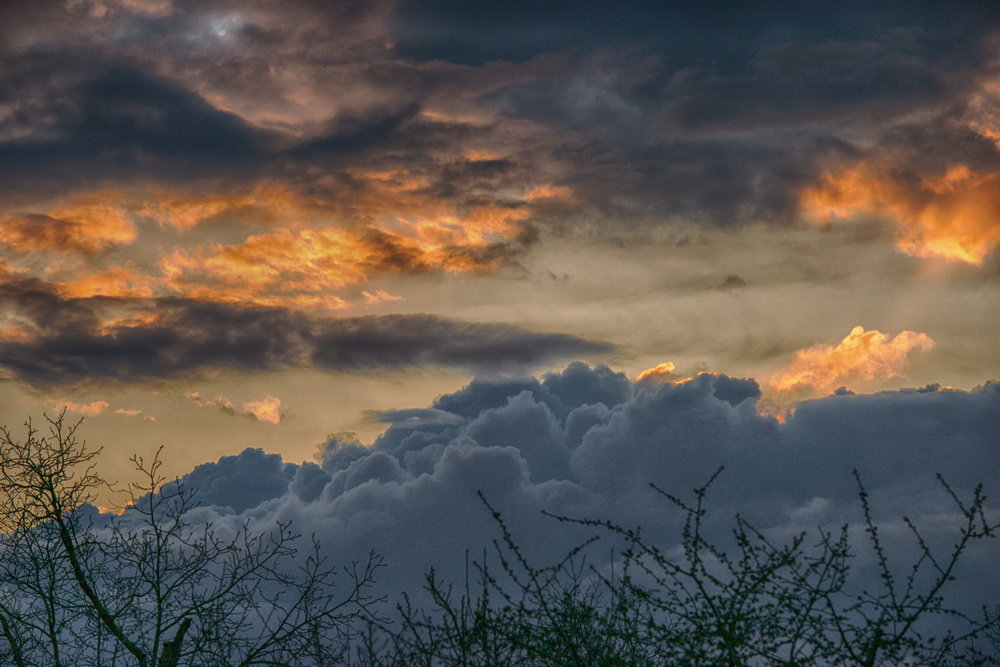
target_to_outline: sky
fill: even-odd
[[[762,509],[781,495],[786,519],[848,506],[843,477],[859,459],[893,508],[923,499],[934,472],[952,470],[963,485],[1000,473],[1000,344],[1000,8],[993,3],[723,3],[515,1],[9,0],[0,4],[0,422],[14,426],[45,411],[84,417],[87,440],[103,446],[102,471],[111,479],[129,479],[128,456],[164,449],[165,471],[207,484],[206,503],[223,514],[292,515],[368,544],[444,507],[462,506],[452,525],[479,535],[482,509],[467,497],[476,483],[497,488],[513,507],[574,507],[642,519],[651,502],[635,496],[656,473],[685,485],[733,457],[733,484]],[[250,478],[263,495],[241,498]],[[351,528],[354,516],[383,518]]]

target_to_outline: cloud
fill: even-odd
[[[636,382],[650,381],[654,382],[659,381],[666,381],[667,377],[677,368],[673,362],[663,362],[654,367],[645,370],[639,373],[636,378]]]
[[[195,377],[206,372],[264,372],[290,368],[312,368],[335,372],[363,372],[435,367],[496,370],[529,367],[569,356],[604,353],[612,349],[609,345],[559,333],[538,333],[504,323],[469,323],[424,314],[330,318],[314,317],[282,308],[241,307],[163,298],[117,319],[104,317],[103,309],[119,307],[118,303],[64,298],[50,285],[32,279],[0,283],[0,294],[23,334],[0,342],[0,366],[13,377],[36,388],[108,382],[143,382]]]
[[[51,209],[44,214],[12,214],[0,216],[0,243],[16,253],[23,254],[47,251],[70,252],[91,255],[119,246],[130,244],[136,239],[137,233],[135,226],[125,215],[120,205],[121,195],[113,192],[79,197]]]
[[[252,400],[242,404],[238,409],[231,399],[223,395],[219,395],[213,398],[204,398],[199,391],[190,392],[185,396],[195,402],[199,407],[215,409],[232,416],[240,416],[247,417],[255,421],[262,421],[277,425],[281,422],[284,415],[281,411],[281,399],[268,395],[258,400]]]
[[[139,418],[143,421],[149,422],[156,421],[156,418],[152,416],[142,416],[142,410],[138,409],[124,409],[118,408],[113,413],[127,417],[135,417]]]
[[[110,404],[106,401],[100,400],[92,402],[88,404],[79,404],[67,399],[59,399],[52,401],[53,410],[64,410],[77,413],[81,415],[91,417],[100,415]]]
[[[346,308],[349,304],[333,292],[347,285],[362,282],[375,272],[418,273],[441,270],[455,272],[485,272],[494,270],[519,250],[510,243],[486,241],[458,219],[449,224],[425,222],[416,227],[417,238],[376,230],[359,235],[339,228],[308,229],[297,232],[282,229],[251,237],[237,245],[178,250],[160,260],[170,291],[187,297],[206,301],[335,310]]]
[[[546,519],[539,511],[614,520],[627,526],[642,525],[645,538],[670,549],[680,537],[679,516],[666,510],[648,483],[684,496],[722,465],[726,467],[709,497],[706,530],[711,538],[725,541],[731,517],[738,512],[774,538],[848,523],[861,538],[860,515],[851,469],[857,468],[866,484],[877,521],[888,527],[905,510],[936,548],[952,539],[946,495],[934,490],[938,471],[963,494],[979,481],[991,482],[998,465],[1000,386],[991,383],[969,392],[930,387],[868,395],[843,394],[804,402],[784,424],[757,411],[760,390],[755,382],[706,373],[682,383],[634,384],[610,369],[577,364],[543,377],[479,379],[423,408],[386,414],[389,429],[368,448],[347,437],[331,437],[319,463],[283,464],[279,457],[252,450],[199,467],[181,482],[200,488],[206,517],[220,530],[248,519],[260,526],[291,519],[299,532],[318,534],[329,557],[345,562],[375,548],[391,564],[380,576],[382,591],[419,593],[423,573],[432,566],[444,577],[461,580],[467,552],[478,556],[497,532],[475,494],[480,490],[503,515],[527,557],[547,564],[585,535]],[[988,545],[969,554],[966,572],[952,590],[956,602],[973,607],[996,598],[1000,587]],[[884,536],[895,559],[919,555],[906,533],[886,527]],[[871,561],[863,549],[854,556],[863,578]],[[605,544],[590,555],[602,563],[613,545]]]
[[[281,399],[268,395],[261,399],[250,401],[243,405],[243,413],[255,420],[266,422],[277,425],[282,421],[283,415],[281,411]]]
[[[805,393],[818,396],[829,392],[841,385],[867,381],[888,379],[900,375],[915,353],[929,351],[934,345],[934,341],[926,334],[909,331],[903,331],[893,336],[874,330],[866,331],[862,326],[857,326],[840,342],[834,346],[822,344],[796,351],[787,369],[775,373],[770,380],[770,386],[778,392]]]
[[[914,182],[894,176],[889,165],[864,164],[825,174],[820,184],[803,192],[803,211],[810,219],[827,222],[864,215],[889,219],[896,228],[896,247],[904,253],[919,257],[937,257],[979,265],[1000,243],[1000,171],[974,172],[966,164],[951,165],[943,174],[925,176]]]

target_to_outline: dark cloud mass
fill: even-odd
[[[143,310],[146,319],[104,324],[98,314],[101,308],[116,305],[114,300],[63,299],[40,281],[20,281],[0,285],[6,306],[33,328],[26,340],[0,340],[0,366],[12,377],[39,388],[102,382],[140,382],[173,379],[209,371],[263,372],[291,368],[310,368],[347,372],[401,370],[423,367],[446,367],[476,370],[525,368],[571,356],[609,351],[608,345],[564,334],[535,333],[512,325],[462,322],[431,315],[397,315],[333,318],[319,318],[280,308],[251,308],[173,299],[159,300],[151,310]]]
[[[991,72],[999,14],[989,3],[911,3],[889,6],[855,2],[794,8],[761,1],[733,6],[641,2],[618,8],[599,2],[465,3],[445,2],[295,3],[84,0],[71,3],[6,3],[0,48],[10,65],[0,77],[0,187],[9,204],[80,188],[154,182],[204,188],[205,179],[234,192],[264,179],[342,201],[366,185],[365,173],[394,170],[461,211],[474,204],[510,205],[513,189],[556,184],[576,194],[569,207],[533,205],[534,220],[568,230],[565,218],[615,220],[602,227],[660,224],[681,217],[701,222],[786,221],[796,216],[798,192],[819,174],[831,152],[858,149],[904,120],[933,118],[965,102]],[[466,170],[454,154],[473,151],[495,155]],[[330,193],[331,180],[348,189]]]
[[[646,537],[670,547],[679,537],[679,517],[667,510],[647,486],[650,482],[682,496],[703,483],[721,465],[726,467],[709,497],[711,532],[723,541],[730,518],[737,512],[774,537],[860,521],[852,467],[863,477],[892,555],[904,563],[915,547],[897,522],[902,513],[910,516],[936,545],[956,537],[942,510],[945,494],[933,477],[939,472],[963,495],[978,481],[992,486],[1000,472],[1000,386],[989,384],[970,392],[930,388],[861,395],[840,394],[805,403],[785,424],[758,413],[755,402],[760,392],[754,381],[704,374],[690,381],[653,387],[632,384],[621,374],[577,363],[539,379],[476,380],[458,392],[440,397],[430,408],[386,415],[392,425],[370,448],[334,437],[326,443],[321,464],[288,465],[255,449],[199,467],[180,482],[199,488],[207,516],[222,526],[249,518],[263,526],[274,520],[293,520],[298,530],[318,533],[331,556],[352,559],[374,547],[390,564],[381,581],[388,591],[417,590],[422,572],[433,565],[444,576],[461,577],[466,555],[486,546],[496,530],[475,495],[480,490],[503,514],[529,557],[551,562],[580,535],[540,515],[541,510],[581,517],[611,518],[626,525],[643,525]],[[955,599],[971,607],[1000,595],[1000,580],[989,563],[992,544],[969,554],[967,575],[960,576]],[[870,566],[870,554],[859,550],[857,566],[863,573]],[[594,556],[605,559],[609,549],[601,547]],[[992,500],[988,512],[1000,511]]]

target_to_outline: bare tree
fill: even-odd
[[[375,624],[356,648],[355,661],[369,665],[839,665],[996,665],[1000,643],[1000,609],[983,608],[979,614],[966,614],[948,604],[942,594],[972,543],[994,537],[1000,526],[989,520],[981,487],[964,499],[941,478],[939,482],[956,509],[956,540],[945,550],[933,549],[914,523],[904,517],[916,547],[916,560],[902,565],[891,560],[871,511],[868,494],[856,473],[864,539],[856,540],[848,525],[832,532],[820,530],[812,547],[803,532],[780,544],[737,515],[730,545],[724,546],[706,537],[706,498],[714,477],[689,501],[652,486],[683,519],[678,548],[667,549],[644,536],[640,528],[627,528],[611,521],[550,516],[561,522],[595,528],[621,548],[613,569],[585,567],[584,551],[594,540],[585,542],[548,566],[530,562],[499,513],[480,495],[500,529],[489,565],[486,555],[474,565],[479,583],[457,589],[430,572],[425,580],[430,604],[419,608],[404,599],[392,624]],[[866,550],[874,557],[879,586],[859,590],[851,570],[856,554]],[[936,617],[953,621],[951,632],[931,622]]]
[[[69,423],[63,413],[47,419],[47,433],[42,434],[29,420],[23,440],[0,426],[0,637],[0,659],[18,666],[88,664],[171,667],[179,664],[224,665],[328,664],[340,658],[349,643],[357,620],[373,606],[370,588],[382,559],[372,553],[367,561],[340,568],[327,562],[314,538],[301,550],[301,539],[287,523],[276,523],[270,530],[254,532],[248,522],[227,530],[190,518],[197,506],[195,491],[178,482],[165,484],[158,452],[152,461],[132,458],[141,479],[128,487],[129,501],[120,517],[98,513],[92,506],[96,491],[106,485],[94,463],[98,452],[76,436],[80,421]]]

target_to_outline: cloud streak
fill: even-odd
[[[478,369],[525,368],[574,355],[607,353],[611,346],[565,334],[537,333],[503,323],[468,323],[422,314],[331,318],[314,317],[282,308],[238,307],[176,299],[162,299],[136,313],[106,320],[101,313],[102,301],[63,298],[50,286],[31,280],[0,285],[7,297],[8,316],[25,327],[21,336],[0,340],[0,365],[10,376],[35,387],[67,386],[99,382],[146,382],[190,377],[209,372],[263,372],[294,368],[312,368],[334,372],[398,371],[428,367]]]

